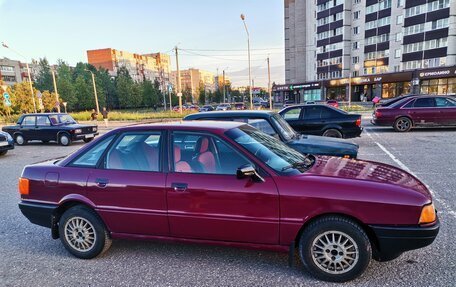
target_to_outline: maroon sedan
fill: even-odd
[[[408,132],[412,127],[425,126],[430,127],[443,126],[456,126],[456,102],[453,98],[442,96],[412,96],[403,99],[387,107],[379,107],[374,112],[372,122],[374,125],[385,126],[392,126],[397,132]]]
[[[108,249],[113,238],[150,239],[225,245],[290,252],[291,259],[297,246],[302,261],[309,272],[320,279],[339,282],[353,279],[364,272],[372,258],[379,261],[387,261],[395,258],[405,251],[423,247],[432,243],[439,232],[439,222],[435,212],[430,192],[418,179],[404,171],[391,166],[372,162],[329,157],[305,156],[273,138],[246,124],[234,122],[212,122],[198,121],[126,127],[112,131],[64,159],[26,166],[19,182],[21,200],[19,206],[23,214],[33,223],[50,228],[53,239],[60,238],[66,249],[76,257],[88,259],[95,257]]]

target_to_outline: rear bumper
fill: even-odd
[[[439,219],[433,225],[427,226],[405,227],[398,227],[380,226],[372,225],[370,226],[376,235],[378,242],[378,256],[380,260],[388,260],[396,257],[406,251],[417,249],[430,245],[434,241],[438,234],[440,226]]]
[[[347,130],[343,130],[344,136],[344,138],[351,138],[360,137],[362,133],[363,129],[363,127],[359,127],[359,128]]]
[[[23,215],[31,222],[38,225],[45,227],[51,228],[53,223],[53,216],[54,212],[58,205],[49,204],[35,203],[25,201],[21,201],[18,205]]]

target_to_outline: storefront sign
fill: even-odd
[[[449,68],[431,70],[426,70],[418,71],[418,77],[421,79],[433,79],[437,78],[454,77],[456,76],[456,67],[453,67]]]
[[[272,88],[272,89],[274,92],[285,91],[300,90],[301,89],[305,90],[318,89],[321,87],[321,83],[319,82],[308,82],[310,83],[306,83],[287,85],[277,85]]]

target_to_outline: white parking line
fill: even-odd
[[[367,129],[365,129],[365,132],[382,151],[386,154],[401,168],[415,177],[418,178],[418,176],[409,168],[396,157],[381,144],[374,139]],[[431,188],[431,187],[420,179],[430,192],[432,195],[435,201],[438,201],[447,213],[453,217],[456,218],[456,211],[452,210],[445,200],[439,198]],[[375,135],[379,137],[375,132],[374,133]]]

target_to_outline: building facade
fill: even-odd
[[[213,73],[206,71],[198,69],[191,68],[186,70],[180,70],[181,86],[181,91],[190,90],[192,95],[192,102],[198,102],[199,92],[200,86],[204,87],[205,90],[214,92],[216,88],[215,77]],[[177,87],[177,71],[171,71],[171,81],[174,87]]]
[[[455,75],[450,73],[456,65],[456,1],[449,0],[285,0],[285,84],[274,87],[276,100],[300,102],[321,99],[333,99],[358,101],[362,99],[369,100],[376,96],[384,98],[388,98],[407,93],[423,93],[456,94],[456,88],[453,84]],[[424,78],[420,75],[429,75]]]
[[[0,78],[3,82],[6,85],[10,85],[10,86],[23,81],[22,67],[22,63],[20,61],[12,60],[11,60],[7,58],[2,58],[4,59],[0,59]]]
[[[114,49],[110,48],[105,49],[89,50],[87,51],[88,63],[98,68],[104,68],[113,76],[117,76],[118,70],[121,67],[126,68],[134,81],[141,82],[145,80],[153,81],[157,80],[160,84],[162,91],[167,90],[170,84],[170,77],[171,65],[170,56],[166,54],[160,53],[146,54],[142,55]]]

